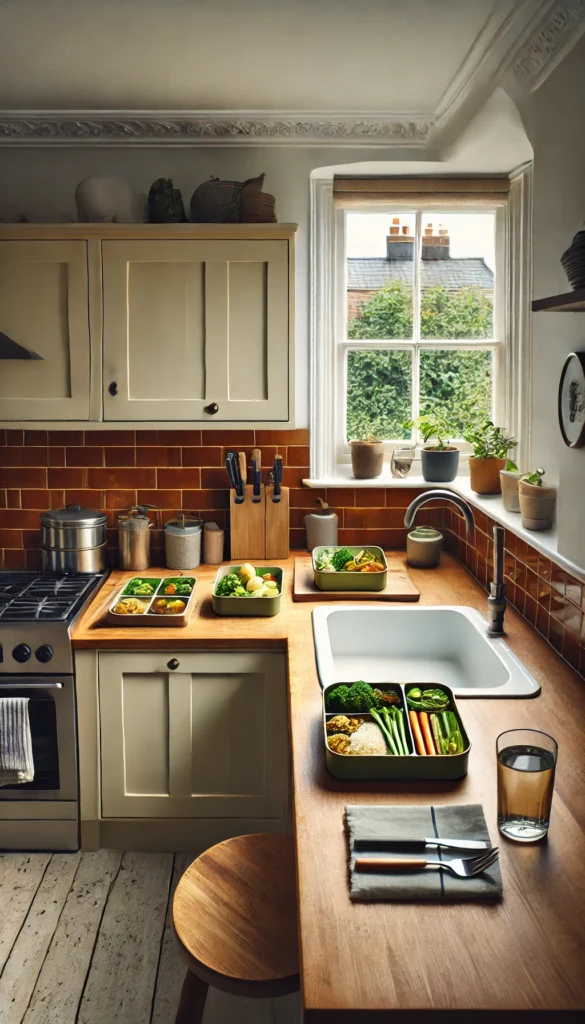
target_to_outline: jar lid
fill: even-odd
[[[442,539],[442,535],[440,531],[432,527],[419,526],[409,533],[407,537],[417,540],[433,540]]]
[[[79,505],[73,504],[65,507],[54,510],[50,510],[42,513],[40,519],[42,524],[48,526],[70,526],[74,527],[91,526],[100,526],[106,524],[108,520],[107,515],[101,512],[85,508]]]
[[[178,536],[187,536],[196,534],[202,531],[203,522],[200,518],[192,517],[181,513],[174,519],[168,520],[164,527],[165,533]]]

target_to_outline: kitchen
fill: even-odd
[[[27,709],[34,777],[0,786],[0,1021],[232,1021],[440,1019],[441,1015],[580,1019],[585,1001],[582,979],[583,728],[585,564],[580,513],[585,479],[579,408],[559,418],[559,385],[582,365],[583,319],[553,311],[583,309],[579,232],[583,215],[580,89],[583,73],[582,14],[572,5],[475,4],[373,4],[369,25],[345,4],[256,3],[248,23],[230,0],[217,15],[176,4],[176,22],[127,4],[69,6],[55,2],[5,10],[0,126],[0,701]],[[349,876],[345,807],[471,812],[479,804],[482,824],[462,834],[498,847],[500,859],[478,879],[454,880],[472,896],[450,899],[447,873],[422,868],[401,900],[382,871],[383,898],[355,899]],[[339,763],[367,763],[330,750],[323,687],[360,680],[398,688],[408,758],[424,775],[338,776]],[[267,959],[280,950],[289,967],[258,983],[245,971],[224,909],[210,962],[203,953],[212,908],[196,913],[195,871],[220,871],[224,854],[246,871],[245,838],[269,857],[255,917],[277,927]],[[509,730],[541,730],[559,743],[549,838],[520,844],[499,831],[496,738]],[[511,446],[497,459],[504,494],[478,493],[470,474],[491,434],[442,442],[405,423],[428,413],[428,387],[446,389],[458,360],[464,371],[443,415],[484,401]],[[409,695],[418,681],[448,693],[464,745],[440,778],[417,756]],[[383,558],[378,595],[350,588],[349,597],[315,587],[311,551],[324,545]],[[436,289],[453,296],[472,287],[474,327],[447,336]],[[405,273],[416,300],[400,307],[401,333],[376,326],[381,295],[403,304]],[[555,497],[554,525],[535,529],[522,496],[544,499]],[[423,475],[422,461],[457,447],[457,475]],[[437,532],[444,538],[438,566],[417,567],[414,546],[437,549]],[[93,38],[96,53],[64,65],[64,47]],[[196,212],[205,199],[232,204],[226,214]],[[115,610],[131,599],[153,610],[130,617]],[[485,879],[503,887],[500,900],[481,897]],[[248,563],[256,574],[233,581],[229,570]],[[154,609],[175,604],[186,625]],[[155,55],[167,69],[159,82],[150,72]],[[440,885],[439,898],[420,899],[423,886]],[[261,940],[248,912],[248,947]],[[438,377],[448,338],[448,374]],[[389,33],[400,41],[387,60]],[[390,774],[400,757],[383,757]]]

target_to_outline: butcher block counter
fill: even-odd
[[[542,693],[534,699],[459,699],[459,708],[472,744],[468,775],[458,782],[358,783],[336,781],[325,771],[321,717],[321,700],[313,649],[310,603],[294,604],[292,598],[293,557],[281,562],[286,574],[281,613],[273,618],[217,618],[211,609],[211,586],[217,569],[203,566],[197,569],[197,604],[188,628],[121,628],[105,626],[103,616],[114,590],[132,574],[113,572],[73,630],[73,647],[80,650],[255,650],[287,652],[303,999],[305,1021],[338,1024],[378,1021],[476,1020],[480,1010],[482,1020],[581,1020],[585,1002],[585,684],[511,607],[506,614],[507,643],[541,684]],[[351,903],[348,895],[347,852],[343,826],[343,807],[348,804],[482,803],[493,843],[500,846],[504,896],[500,904]],[[553,734],[560,745],[549,840],[531,845],[514,844],[497,834],[495,736],[511,727],[532,727]],[[424,605],[468,605],[486,614],[486,593],[453,558],[443,554],[439,569],[410,571]],[[148,570],[148,575],[165,575],[163,570]]]

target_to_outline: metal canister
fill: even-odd
[[[201,558],[201,541],[203,522],[200,518],[182,512],[174,519],[168,520],[164,527],[165,541],[165,560],[168,568],[180,570],[197,568],[200,564]]]
[[[322,546],[335,546],[338,542],[338,517],[336,513],[332,512],[322,512],[320,513],[309,513],[304,518],[307,541],[307,547],[311,552],[315,547]]]
[[[150,566],[150,529],[152,524],[147,514],[147,509],[155,507],[148,505],[138,505],[131,508],[118,518],[119,536],[120,568],[128,570],[137,571],[143,571]]]

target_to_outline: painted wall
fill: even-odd
[[[583,38],[534,95],[530,113],[534,152],[534,207],[533,222],[534,296],[539,297],[568,291],[569,287],[559,257],[569,245],[574,234],[583,227],[585,216],[585,142],[583,104],[585,92],[585,40]],[[585,315],[574,313],[540,313],[533,316],[533,371],[532,462],[544,466],[551,481],[559,482],[558,522],[559,552],[579,565],[585,565],[585,541],[583,535],[583,511],[585,500],[585,449],[571,450],[564,445],[558,426],[557,411],[557,391],[560,372],[567,354],[574,350],[585,351]]]

